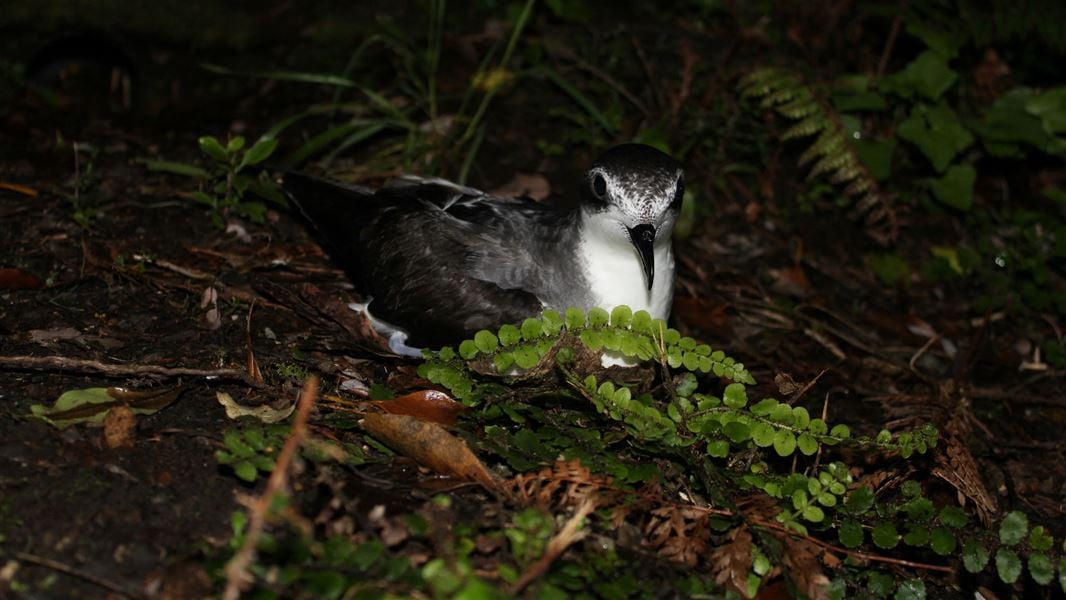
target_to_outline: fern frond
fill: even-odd
[[[839,170],[854,166],[854,156],[847,152],[834,152],[825,154],[822,158],[815,163],[808,174],[807,179],[811,180],[824,173],[832,172],[836,173]]]
[[[803,119],[818,112],[819,106],[816,100],[810,96],[809,93],[799,95],[791,101],[782,105],[776,109],[782,115],[790,119],[796,120]]]
[[[738,85],[741,97],[759,100],[760,107],[773,110],[784,117],[795,122],[780,135],[782,141],[818,136],[799,156],[798,165],[803,166],[813,163],[807,176],[808,181],[824,175],[834,185],[847,185],[841,192],[844,197],[854,199],[862,196],[863,202],[872,203],[859,211],[865,213],[873,208],[873,204],[887,202],[888,197],[880,192],[878,185],[856,153],[836,112],[820,96],[816,89],[791,72],[776,67],[762,67],[754,70],[741,78]],[[894,231],[884,232],[870,231],[875,238],[890,239],[895,235]],[[882,223],[896,223],[893,215],[877,220]],[[879,212],[892,212],[890,206]]]
[[[845,146],[845,137],[838,131],[834,127],[823,131],[816,141],[805,151],[800,156],[797,163],[802,166],[807,164],[818,158],[831,154],[839,153]]]
[[[832,123],[821,113],[816,113],[811,115],[787,129],[780,137],[783,141],[809,136],[831,127]],[[817,104],[811,103],[815,110],[817,110]]]

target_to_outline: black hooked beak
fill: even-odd
[[[656,230],[652,225],[646,224],[642,224],[632,228],[627,228],[631,242],[638,251],[646,278],[647,289],[651,291],[654,277],[654,245],[656,234]]]

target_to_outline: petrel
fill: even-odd
[[[650,146],[630,143],[604,151],[587,172],[579,201],[571,208],[555,208],[524,198],[498,197],[439,178],[402,176],[377,189],[352,185],[296,173],[284,174],[283,188],[325,241],[335,261],[345,268],[369,303],[352,307],[372,312],[374,325],[389,337],[391,349],[400,354],[420,356],[419,346],[438,347],[470,338],[479,330],[519,322],[546,309],[628,306],[635,311],[645,309],[655,318],[669,317],[676,274],[671,239],[684,194],[683,169],[672,157]]]

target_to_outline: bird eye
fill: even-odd
[[[671,208],[678,209],[681,207],[683,201],[684,193],[684,183],[682,180],[678,180],[675,191],[674,197],[671,203]]]
[[[605,180],[603,176],[599,174],[596,174],[593,179],[592,186],[593,191],[596,196],[602,198],[606,195],[607,189],[607,185]]]

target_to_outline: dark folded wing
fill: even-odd
[[[377,317],[411,331],[410,344],[438,346],[472,336],[475,331],[522,319],[542,309],[537,296],[522,285],[520,278],[494,277],[482,266],[491,257],[496,260],[504,250],[508,228],[501,226],[501,214],[494,205],[498,202],[509,204],[522,201],[493,199],[476,190],[437,180],[403,178],[375,192],[366,188],[346,186],[318,178],[292,174],[284,177],[284,187],[330,248],[332,255],[354,278],[361,292],[374,298],[369,309]],[[528,264],[519,270],[529,271]]]

